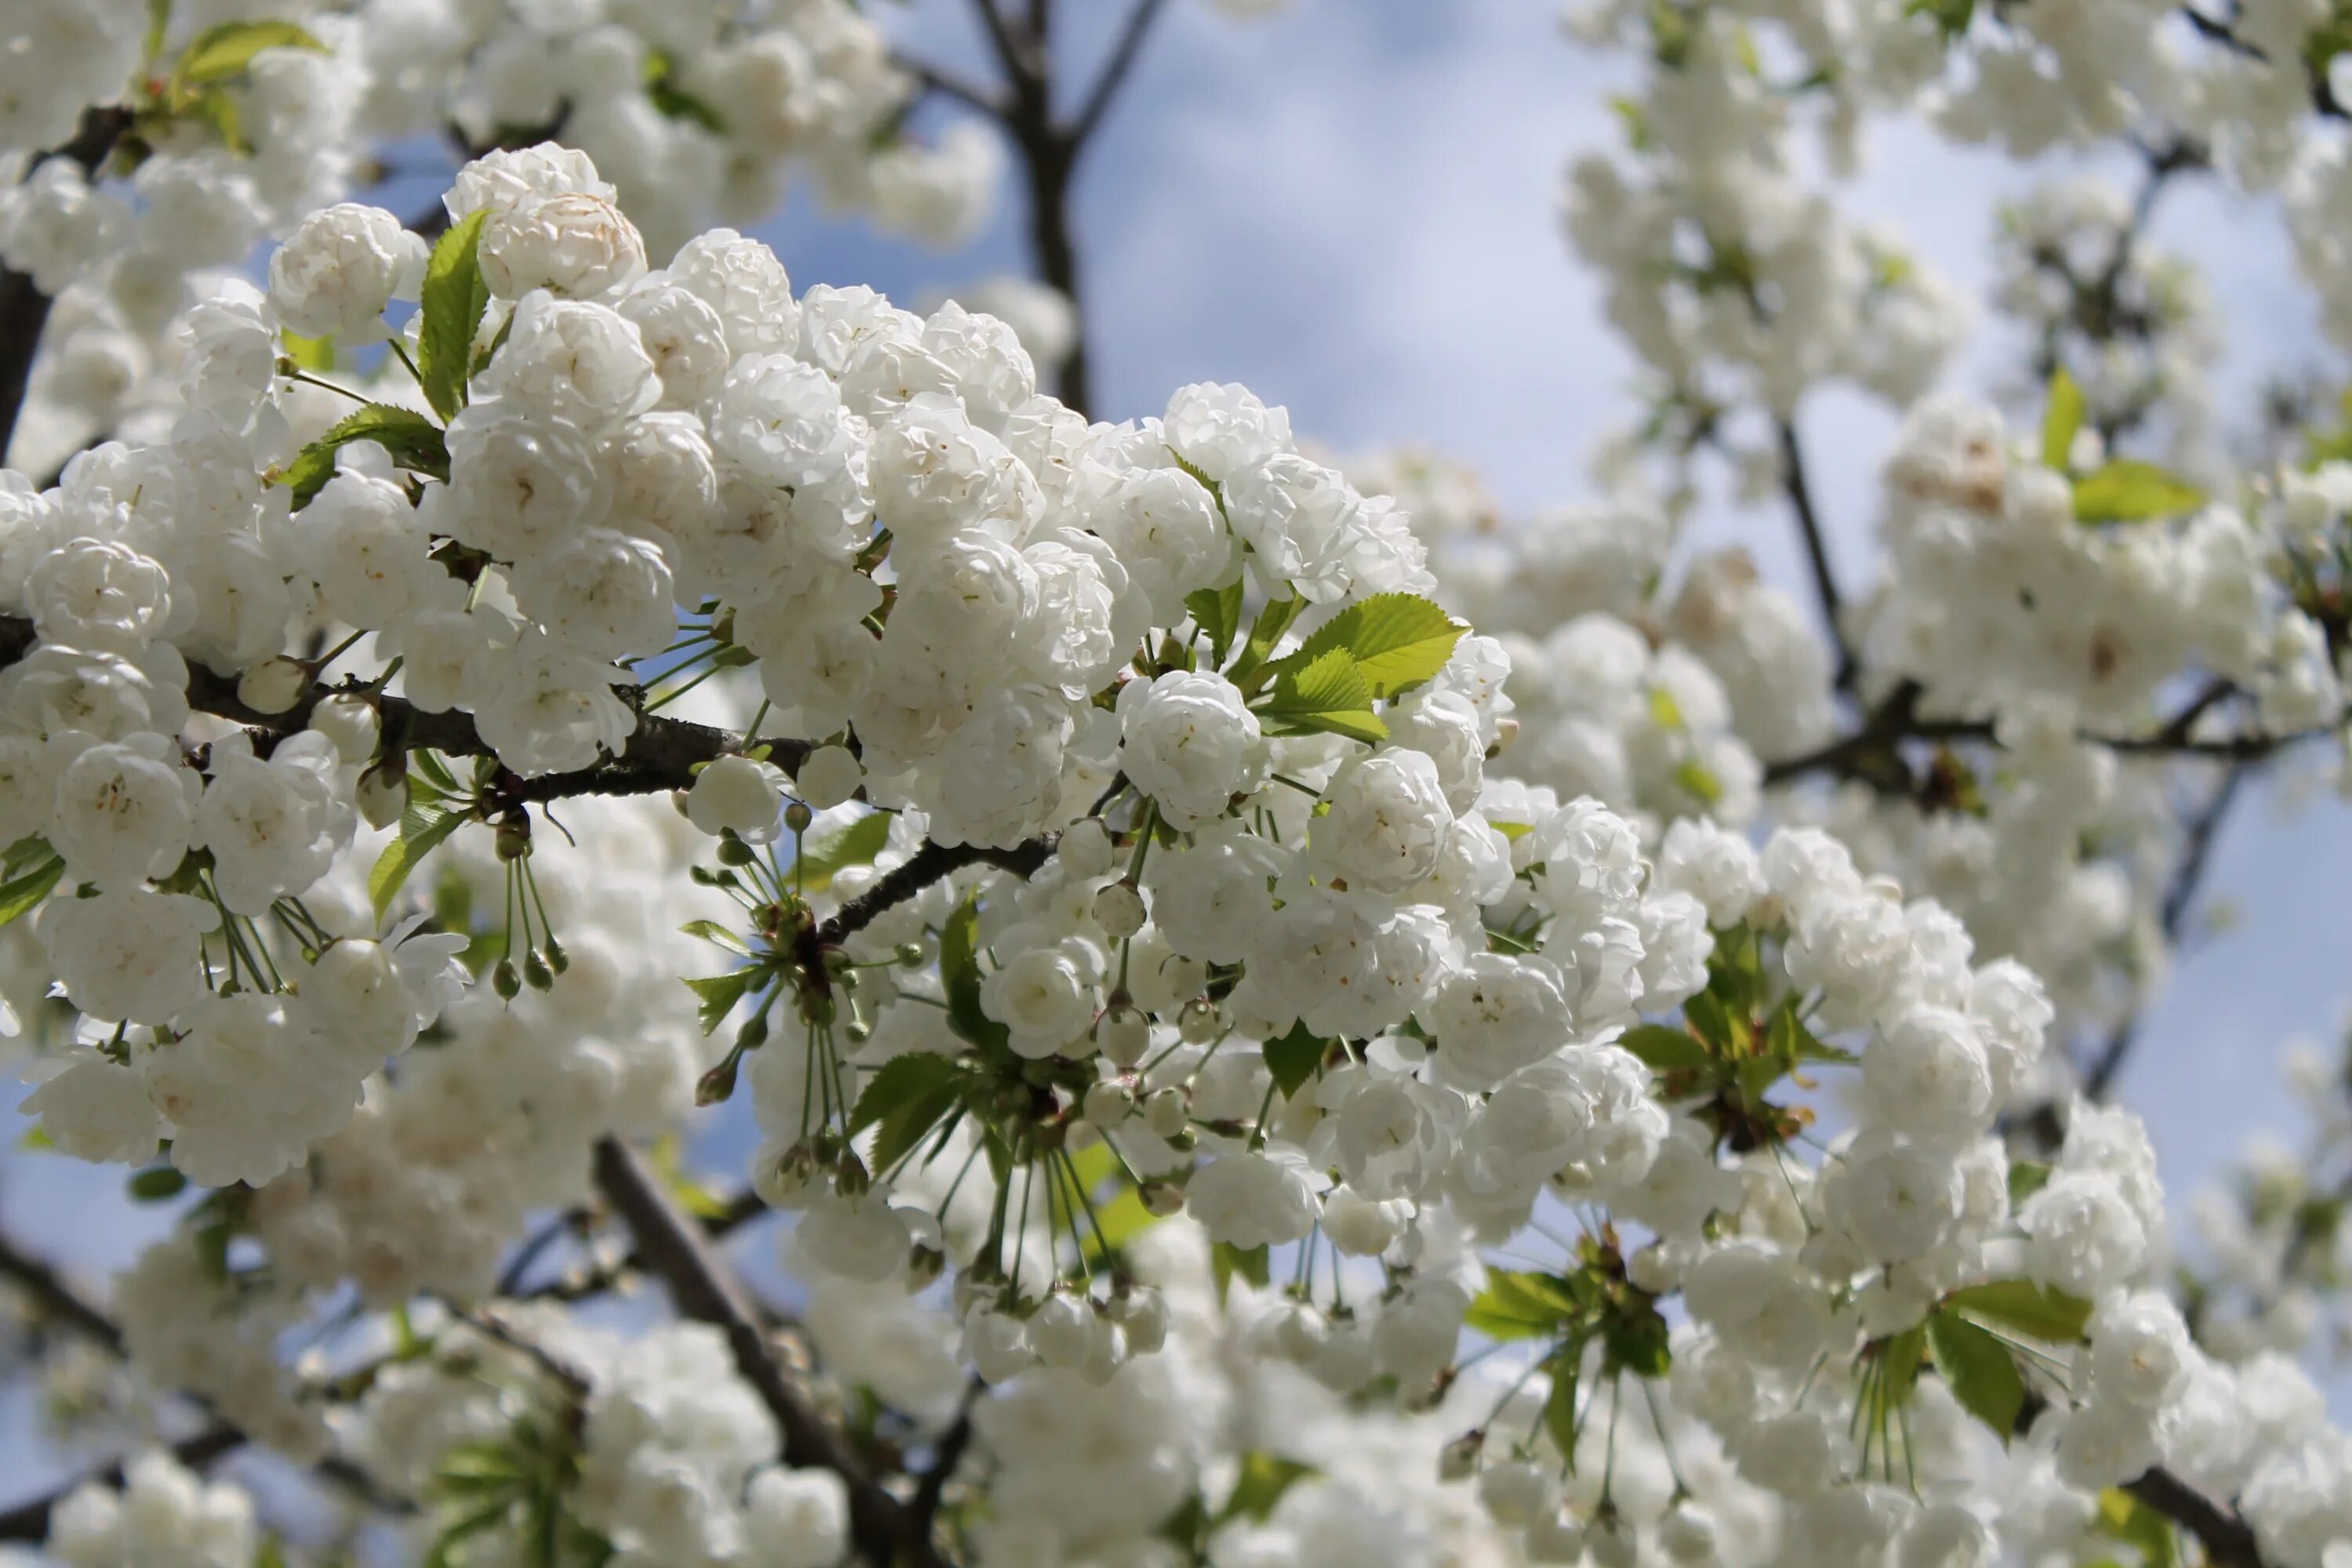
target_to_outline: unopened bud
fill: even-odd
[[[356,790],[356,804],[361,816],[373,827],[380,829],[392,827],[404,814],[408,801],[408,787],[404,754],[395,752],[361,774]]]
[[[237,698],[244,706],[262,714],[278,714],[289,710],[298,702],[310,678],[308,669],[300,663],[279,654],[248,666],[239,678]]]
[[[1056,851],[1066,874],[1079,880],[1090,880],[1108,874],[1114,864],[1115,853],[1109,833],[1099,818],[1087,817],[1062,832]]]
[[[843,746],[828,745],[818,748],[808,756],[795,775],[795,795],[815,810],[824,810],[852,799],[863,784],[863,771],[856,758]]]
[[[527,816],[516,816],[501,821],[497,829],[495,839],[496,853],[501,860],[509,862],[527,857],[530,848],[530,834]]]
[[[697,1085],[696,1102],[698,1106],[708,1106],[724,1102],[731,1097],[736,1086],[742,1048],[740,1045],[730,1050],[721,1061],[701,1076]]]
[[[1475,1468],[1483,1448],[1485,1435],[1482,1430],[1475,1429],[1446,1445],[1440,1452],[1439,1475],[1441,1481],[1454,1481],[1466,1479]]]
[[[906,1284],[909,1293],[921,1290],[940,1278],[944,1269],[945,1256],[934,1247],[919,1243],[911,1247],[906,1268]]]
[[[795,834],[804,834],[813,823],[814,813],[804,801],[795,800],[785,807],[783,819],[788,829]]]
[[[902,968],[914,969],[921,967],[925,961],[923,946],[918,942],[908,942],[899,945],[896,951],[896,961]]]
[[[570,964],[569,953],[551,932],[548,937],[543,949],[547,962],[553,973],[560,976],[567,972]]]
[[[1223,1017],[1218,1005],[1203,997],[1196,997],[1186,1004],[1180,1016],[1179,1028],[1181,1038],[1188,1044],[1205,1045],[1214,1040],[1223,1029]]]
[[[533,950],[527,952],[522,967],[523,980],[531,989],[543,993],[551,990],[554,981],[554,975],[551,966],[539,952]]]
[[[1146,910],[1140,891],[1131,880],[1123,879],[1105,886],[1097,895],[1093,907],[1094,917],[1113,942],[1123,941],[1132,937],[1145,924]]]
[[[1184,1205],[1183,1189],[1174,1184],[1163,1181],[1154,1181],[1144,1184],[1138,1195],[1148,1212],[1158,1217],[1169,1217],[1181,1211]]]
[[[757,858],[756,851],[750,846],[730,834],[719,839],[715,855],[722,865],[738,868],[752,864]]]
[[[1098,1128],[1109,1129],[1117,1126],[1133,1113],[1135,1103],[1133,1095],[1123,1084],[1110,1080],[1097,1082],[1087,1089],[1082,1103],[1082,1114],[1087,1121]]]
[[[1185,1130],[1189,1114],[1187,1100],[1183,1090],[1171,1088],[1158,1090],[1148,1096],[1143,1109],[1146,1124],[1152,1133],[1163,1139],[1172,1139]]]
[[[499,996],[509,1002],[518,996],[521,988],[521,980],[516,966],[509,958],[502,958],[494,967],[492,977],[494,990]]]
[[[845,1150],[835,1168],[835,1189],[843,1197],[856,1197],[867,1192],[871,1185],[870,1174],[864,1163],[854,1152]]]
[[[1099,1020],[1096,1032],[1097,1043],[1105,1058],[1122,1071],[1131,1069],[1142,1061],[1150,1049],[1150,1029],[1145,1016],[1131,1005],[1113,1005]]]

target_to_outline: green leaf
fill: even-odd
[[[1286,1099],[1295,1097],[1300,1087],[1312,1078],[1324,1059],[1329,1041],[1310,1032],[1302,1022],[1295,1022],[1291,1029],[1281,1037],[1263,1043],[1264,1059],[1275,1081]]]
[[[334,478],[336,456],[341,447],[356,441],[373,441],[383,446],[397,466],[444,479],[448,476],[448,458],[443,432],[420,412],[390,405],[369,404],[337,424],[318,440],[309,444],[288,468],[274,477],[276,482],[292,489],[294,510],[302,509]]]
[[[425,396],[446,422],[466,406],[474,343],[488,307],[488,292],[478,266],[478,239],[488,214],[486,208],[454,223],[436,242],[427,264],[420,295],[421,302],[416,368]]]
[[[1707,1067],[1714,1059],[1706,1044],[1685,1031],[1657,1024],[1640,1024],[1626,1030],[1615,1042],[1659,1072]]]
[[[127,1188],[130,1197],[138,1202],[160,1202],[174,1197],[187,1188],[187,1177],[174,1166],[164,1164],[140,1170],[128,1178]]]
[[[1939,1309],[1926,1321],[1927,1342],[1937,1367],[1960,1405],[1986,1424],[2006,1444],[2013,1435],[2026,1399],[2026,1387],[2008,1349],[1991,1333],[1948,1309]]]
[[[1001,1052],[1009,1049],[1009,1028],[987,1016],[981,1005],[982,980],[977,952],[978,889],[967,894],[942,928],[940,939],[940,970],[947,998],[950,1026],[961,1037],[985,1049]]]
[[[42,842],[39,847],[45,858],[33,861],[28,868],[0,885],[0,927],[5,927],[39,905],[62,879],[66,863]]]
[[[1545,1362],[1542,1368],[1551,1382],[1543,1410],[1544,1423],[1562,1458],[1573,1468],[1577,1433],[1576,1411],[1583,1341],[1577,1337],[1566,1348]]]
[[[1255,619],[1242,653],[1225,675],[1247,695],[1254,694],[1268,677],[1266,665],[1273,650],[1307,605],[1303,597],[1295,593],[1286,599],[1268,603]]]
[[[853,1134],[870,1126],[877,1128],[870,1163],[877,1172],[887,1173],[918,1147],[937,1124],[961,1103],[973,1082],[971,1075],[952,1058],[932,1052],[908,1052],[887,1061],[862,1091],[850,1118],[849,1130]]]
[[[1906,14],[1932,17],[1948,43],[1968,32],[1975,5],[1975,0],[1910,0]]]
[[[1881,1401],[1888,1410],[1898,1409],[1907,1402],[1925,1361],[1928,1343],[1924,1325],[1915,1325],[1883,1341],[1881,1350],[1882,1381],[1879,1385]]]
[[[1225,1301],[1232,1279],[1237,1276],[1262,1289],[1267,1286],[1270,1277],[1270,1251],[1265,1246],[1245,1249],[1223,1242],[1213,1243],[1212,1257],[1213,1270],[1220,1305]]]
[[[1531,834],[1534,830],[1533,825],[1525,823],[1490,820],[1488,826],[1510,842],[1514,842]]]
[[[332,336],[307,338],[281,331],[281,341],[286,355],[306,373],[321,374],[332,371],[337,361]]]
[[[2176,1539],[2169,1521],[2137,1497],[2118,1488],[2107,1488],[2100,1493],[2098,1527],[2101,1532],[2138,1551],[2143,1568],[2175,1568],[2179,1559]]]
[[[892,816],[887,812],[876,811],[827,832],[824,836],[805,837],[794,866],[797,890],[811,894],[829,889],[837,873],[852,866],[870,866],[887,842]]]
[[[2072,448],[2085,417],[2086,405],[2083,390],[2063,365],[2054,372],[2050,383],[2041,429],[2041,453],[2043,465],[2063,473],[2069,471]]]
[[[1262,1523],[1268,1518],[1285,1493],[1297,1481],[1320,1474],[1314,1467],[1261,1451],[1250,1451],[1242,1456],[1239,1473],[1233,1489],[1210,1528],[1243,1516]]]
[[[1276,681],[1271,697],[1257,709],[1259,716],[1290,731],[1324,731],[1374,743],[1387,736],[1386,725],[1370,710],[1371,690],[1353,656],[1342,648],[1326,650],[1306,664],[1282,669]]]
[[[2206,499],[2205,492],[2153,464],[2130,458],[2113,460],[2074,484],[2074,508],[2076,520],[2087,523],[2142,521],[2184,514],[2202,506]]]
[[[174,98],[189,88],[226,81],[246,72],[258,54],[274,47],[295,47],[320,53],[329,53],[328,47],[302,27],[287,21],[238,21],[218,24],[199,34],[182,54],[171,78]]]
[[[174,100],[176,111],[191,121],[208,125],[224,146],[239,154],[251,153],[251,147],[243,132],[238,100],[228,88],[209,87],[178,93]]]
[[[1210,639],[1214,665],[1223,666],[1239,628],[1244,595],[1244,579],[1238,574],[1226,587],[1200,590],[1187,595],[1184,602],[1200,629]]]
[[[1686,759],[1676,765],[1673,774],[1675,783],[1703,807],[1712,807],[1720,802],[1725,793],[1723,784],[1713,772],[1694,759]]]
[[[469,819],[467,813],[436,811],[414,804],[404,814],[397,835],[380,855],[371,871],[368,885],[376,921],[380,925],[398,891],[425,857]]]
[[[1860,1058],[1853,1052],[1818,1039],[1799,1015],[1797,1000],[1791,996],[1774,1011],[1767,1026],[1767,1048],[1769,1053],[1793,1068],[1797,1063],[1809,1061],[1852,1064]]]
[[[1451,617],[1434,601],[1400,592],[1379,595],[1344,608],[1307,638],[1298,650],[1277,663],[1276,672],[1312,666],[1334,651],[1349,653],[1371,697],[1389,700],[1427,681],[1442,670],[1468,626]]]
[[[698,1019],[702,1033],[709,1037],[728,1016],[766,970],[757,965],[748,965],[719,975],[696,978],[681,977],[682,982],[698,998]]]
[[[1139,1190],[1130,1186],[1122,1189],[1108,1202],[1097,1205],[1095,1217],[1102,1235],[1097,1238],[1091,1225],[1082,1233],[1082,1239],[1096,1249],[1105,1245],[1114,1251],[1165,1217],[1156,1214],[1143,1202]]]
[[[1533,1272],[1489,1268],[1485,1288],[1465,1312],[1465,1325],[1497,1342],[1549,1335],[1580,1310],[1566,1282],[1552,1276]]]
[[[1611,1369],[1628,1372],[1643,1378],[1664,1377],[1672,1367],[1669,1324],[1653,1307],[1612,1317],[1604,1326],[1602,1335]]]
[[[2053,1344],[2081,1342],[2093,1308],[2088,1302],[2026,1279],[2013,1279],[1965,1288],[1948,1298],[1946,1306]]]
[[[688,922],[680,928],[682,933],[710,942],[737,955],[746,957],[752,957],[752,950],[743,939],[732,931],[717,921],[705,919]]]
[[[2053,1170],[2048,1163],[2028,1161],[2015,1161],[2010,1165],[2007,1181],[2009,1197],[2012,1206],[2021,1205],[2049,1183]]]

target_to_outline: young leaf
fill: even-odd
[[[2069,471],[2069,456],[2086,413],[2084,394],[2063,365],[2055,371],[2050,382],[2041,431],[2041,455],[2043,465],[2063,473]]]
[[[274,480],[293,489],[293,510],[305,508],[335,475],[336,456],[341,447],[355,441],[373,441],[385,447],[396,465],[446,480],[448,474],[448,458],[442,431],[420,412],[390,405],[369,404],[337,424],[318,440],[310,444]]]
[[[1255,620],[1242,652],[1226,676],[1247,695],[1254,694],[1271,675],[1266,666],[1272,651],[1305,607],[1306,600],[1294,592],[1287,599],[1268,602]]]
[[[1386,737],[1386,725],[1370,710],[1371,691],[1352,655],[1343,649],[1328,650],[1304,665],[1284,669],[1277,677],[1271,698],[1256,710],[1262,718],[1286,729],[1326,731],[1373,743]]]
[[[397,835],[378,858],[369,875],[368,885],[376,921],[380,926],[395,895],[425,856],[469,819],[463,812],[438,812],[413,805],[404,815]]]
[[[763,972],[759,966],[746,966],[718,975],[697,978],[681,977],[683,982],[698,998],[698,1020],[704,1036],[711,1034],[731,1011]]]
[[[1318,1473],[1313,1467],[1262,1451],[1250,1451],[1242,1457],[1240,1469],[1233,1490],[1211,1527],[1242,1516],[1264,1523],[1291,1485]]]
[[[750,958],[753,951],[741,937],[718,921],[705,919],[688,922],[680,928],[682,933],[710,942],[737,955]]]
[[[849,867],[870,865],[887,841],[892,818],[888,813],[877,811],[817,837],[805,837],[793,870],[799,890],[812,894],[828,889],[838,872]]]
[[[1654,1069],[1663,1072],[1706,1067],[1713,1059],[1706,1045],[1687,1032],[1656,1024],[1641,1024],[1626,1030],[1615,1042]]]
[[[1244,595],[1244,580],[1237,574],[1233,583],[1223,588],[1202,589],[1187,595],[1184,602],[1197,625],[1211,642],[1214,665],[1223,666],[1239,628]]]
[[[1425,682],[1442,670],[1467,626],[1453,619],[1434,602],[1406,593],[1387,593],[1364,600],[1339,612],[1306,639],[1297,651],[1276,663],[1276,674],[1314,665],[1334,650],[1349,654],[1373,698],[1388,699]]]
[[[420,295],[421,315],[417,346],[417,370],[425,398],[445,422],[466,406],[474,342],[487,310],[489,296],[478,262],[478,240],[488,212],[478,211],[451,226],[436,242],[427,264]]]
[[[2010,1165],[2007,1180],[2010,1200],[2013,1208],[2020,1206],[2049,1183],[2053,1171],[2048,1163],[2030,1161],[2014,1161]]]
[[[1264,1043],[1263,1051],[1267,1068],[1286,1099],[1293,1097],[1321,1064],[1329,1042],[1308,1030],[1303,1023],[1296,1023],[1285,1036]]]
[[[1670,1330],[1664,1319],[1653,1308],[1611,1318],[1602,1329],[1609,1366],[1646,1379],[1664,1376],[1671,1368]]]
[[[2202,490],[2156,466],[2137,459],[2114,459],[2074,485],[2074,510],[2076,520],[2087,523],[2142,521],[2180,515],[2200,508],[2207,498]]]
[[[1937,1367],[1961,1405],[1984,1422],[2006,1444],[2013,1434],[2027,1392],[2009,1350],[1990,1332],[1946,1308],[1930,1314],[1926,1325],[1927,1342]]]
[[[1270,1253],[1266,1246],[1244,1249],[1219,1241],[1212,1246],[1213,1272],[1220,1303],[1225,1302],[1232,1279],[1237,1276],[1262,1289],[1265,1288],[1270,1279]]]
[[[970,1074],[950,1057],[929,1052],[910,1052],[892,1058],[873,1077],[860,1095],[848,1123],[852,1134],[870,1126],[878,1128],[870,1162],[877,1172],[887,1172],[916,1149],[939,1122],[960,1104],[971,1081]]]
[[[2142,1568],[2174,1568],[2179,1561],[2178,1546],[2169,1521],[2137,1496],[2119,1488],[2107,1488],[2100,1493],[2098,1527],[2102,1533],[2137,1550]]]
[[[238,21],[218,24],[199,34],[184,51],[172,75],[174,98],[188,89],[226,81],[243,74],[261,52],[273,47],[295,47],[320,53],[330,52],[325,45],[302,27],[288,21]]]
[[[1583,1341],[1577,1337],[1561,1352],[1549,1359],[1542,1367],[1551,1382],[1542,1414],[1545,1425],[1562,1458],[1573,1469],[1577,1431],[1576,1411]]]
[[[1580,1310],[1574,1299],[1562,1281],[1547,1275],[1525,1271],[1488,1269],[1486,1285],[1465,1313],[1465,1324],[1489,1338],[1500,1341],[1548,1335]]]
[[[1009,1028],[986,1015],[980,1003],[982,984],[977,951],[978,893],[976,889],[962,900],[942,928],[940,940],[940,971],[947,995],[950,1027],[960,1037],[985,1049],[1002,1051],[1009,1047]]]
[[[30,911],[41,903],[62,879],[65,865],[63,858],[47,852],[45,857],[0,885],[0,927],[5,927]],[[48,847],[44,843],[40,847],[45,853]]]
[[[2092,1310],[2090,1303],[2026,1279],[2011,1279],[1966,1288],[1948,1299],[1947,1308],[1969,1314],[2050,1343],[2070,1343],[2081,1341]]]

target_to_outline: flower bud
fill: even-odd
[[[1485,1466],[1476,1480],[1479,1500],[1491,1517],[1507,1528],[1524,1529],[1549,1513],[1554,1503],[1554,1491],[1549,1476],[1532,1461],[1514,1460]]]
[[[1189,1113],[1187,1098],[1182,1090],[1171,1088],[1154,1091],[1145,1100],[1143,1110],[1146,1124],[1153,1134],[1163,1139],[1171,1139],[1185,1130]]]
[[[527,952],[522,966],[522,973],[525,984],[534,990],[544,993],[552,989],[554,976],[551,967],[536,949]]]
[[[502,999],[510,1002],[518,996],[521,988],[521,980],[517,967],[509,958],[501,958],[494,967],[492,976],[494,992]]]
[[[1582,1562],[1585,1552],[1585,1535],[1581,1524],[1563,1511],[1556,1511],[1528,1527],[1524,1539],[1526,1555],[1531,1563],[1544,1564],[1574,1564]]]
[[[1585,1549],[1595,1568],[1636,1568],[1640,1559],[1639,1541],[1634,1528],[1621,1518],[1612,1515],[1599,1520],[1586,1533]]]
[[[736,1086],[742,1048],[740,1045],[730,1050],[722,1060],[700,1077],[697,1086],[696,1101],[698,1106],[708,1106],[723,1102],[730,1098]]]
[[[1067,876],[1083,882],[1108,874],[1115,861],[1115,850],[1108,829],[1099,818],[1088,817],[1063,831],[1056,851]]]
[[[362,773],[355,793],[357,807],[362,818],[373,828],[390,828],[401,819],[408,804],[408,784],[404,753],[394,752]]]
[[[240,676],[237,690],[238,700],[245,706],[259,713],[275,714],[286,712],[298,703],[310,679],[310,671],[299,662],[281,655],[268,658],[249,666]]]
[[[757,858],[757,852],[749,845],[731,835],[720,839],[717,847],[716,857],[723,866],[738,868],[752,864]]]
[[[1467,1479],[1475,1468],[1483,1447],[1485,1435],[1482,1430],[1474,1429],[1445,1446],[1440,1452],[1438,1475],[1441,1481],[1453,1481]]]
[[[1066,1368],[1082,1364],[1093,1349],[1094,1335],[1090,1303],[1074,1295],[1060,1293],[1049,1297],[1028,1321],[1029,1340],[1039,1360],[1048,1366]]]
[[[1165,1342],[1169,1319],[1168,1307],[1163,1294],[1155,1288],[1137,1285],[1112,1298],[1108,1310],[1110,1317],[1123,1328],[1130,1352],[1139,1355],[1156,1353]]]
[[[1145,1016],[1131,1005],[1118,1004],[1109,1008],[1097,1023],[1096,1033],[1097,1045],[1107,1060],[1123,1071],[1131,1069],[1143,1060],[1150,1049],[1150,1029]]]
[[[795,795],[814,810],[828,809],[852,799],[863,784],[863,771],[856,757],[842,746],[829,745],[817,748],[804,760],[795,777]]]
[[[1183,1189],[1174,1184],[1163,1181],[1146,1182],[1139,1191],[1139,1198],[1148,1212],[1158,1217],[1169,1217],[1181,1211],[1184,1205]]]
[[[1181,1037],[1187,1044],[1206,1045],[1214,1040],[1223,1028],[1223,1016],[1218,1005],[1202,996],[1197,996],[1186,1004],[1180,1016],[1179,1029]]]
[[[813,823],[814,813],[804,801],[795,800],[786,806],[783,818],[788,830],[795,834],[804,834]]]
[[[1087,1121],[1101,1129],[1114,1128],[1134,1112],[1134,1096],[1126,1086],[1117,1081],[1104,1080],[1090,1086],[1083,1099],[1081,1114]]]
[[[943,1254],[935,1247],[918,1242],[911,1247],[906,1268],[906,1286],[910,1294],[924,1289],[938,1279],[943,1272],[946,1261]]]
[[[1105,886],[1097,894],[1093,906],[1094,917],[1113,942],[1130,939],[1146,922],[1146,910],[1141,893],[1130,879],[1123,879]]]
[[[530,850],[530,836],[528,818],[520,815],[507,817],[499,824],[494,839],[496,853],[500,860],[511,862],[526,857]]]

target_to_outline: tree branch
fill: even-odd
[[[1843,599],[1828,554],[1826,541],[1808,479],[1801,448],[1792,416],[1781,416],[1776,422],[1783,488],[1798,522],[1805,548],[1817,599],[1836,656],[1835,684],[1838,690],[1852,690],[1860,671],[1843,624]]]
[[[957,870],[970,866],[986,864],[1029,877],[1041,868],[1052,853],[1059,835],[1047,835],[1005,850],[975,846],[945,846],[928,842],[907,860],[882,876],[866,891],[851,900],[818,928],[815,939],[819,946],[835,946],[872,923],[888,910]]]
[[[1066,134],[1071,142],[1081,146],[1089,139],[1134,68],[1148,33],[1164,7],[1164,0],[1137,0],[1092,88],[1087,92]]]
[[[2217,1504],[2165,1468],[2158,1468],[2126,1484],[2123,1489],[2196,1537],[2204,1548],[2207,1563],[2216,1568],[2265,1568],[2254,1531],[2234,1509]]]
[[[30,375],[52,305],[51,298],[36,287],[31,278],[0,267],[0,464],[5,464],[29,384]],[[86,110],[76,136],[64,146],[35,158],[26,172],[51,157],[68,157],[90,174],[105,161],[131,120],[129,110],[119,108],[93,108]]]
[[[852,1537],[859,1552],[877,1568],[950,1568],[950,1561],[906,1506],[879,1484],[864,1461],[785,1375],[749,1300],[695,1223],[678,1208],[635,1151],[610,1136],[596,1144],[594,1164],[597,1185],[635,1233],[648,1268],[665,1280],[679,1313],[723,1331],[741,1373],[774,1415],[783,1436],[782,1458],[793,1466],[826,1468],[843,1478],[848,1489]]]
[[[921,88],[955,100],[992,119],[1002,121],[1007,112],[1006,106],[995,93],[932,65],[902,53],[893,53],[892,61],[895,67],[915,79]]]

